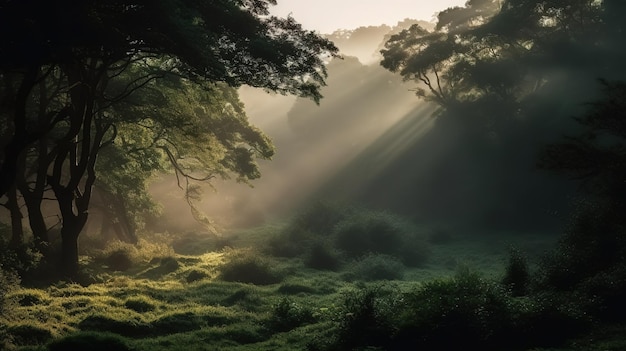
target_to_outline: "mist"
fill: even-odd
[[[432,28],[431,23],[406,19],[393,27],[384,25],[337,31],[328,36],[337,44],[343,57],[329,61],[327,86],[322,89],[323,99],[318,106],[311,100],[269,93],[245,86],[238,90],[250,121],[271,137],[278,151],[271,161],[260,161],[261,178],[247,184],[217,180],[204,190],[206,194],[197,205],[221,229],[250,227],[290,217],[300,207],[317,200],[328,199],[396,212],[423,224],[465,230],[504,230],[509,231],[552,230],[562,225],[562,214],[567,212],[568,193],[573,187],[560,178],[536,169],[536,156],[540,147],[558,136],[574,111],[559,111],[557,121],[546,119],[542,125],[520,124],[520,128],[532,128],[538,140],[530,144],[511,135],[498,152],[492,147],[503,138],[485,132],[478,138],[467,131],[473,127],[454,118],[443,118],[436,105],[418,98],[415,94],[416,82],[407,82],[380,66],[380,50],[391,35],[415,23]],[[172,231],[201,229],[194,219],[173,179],[168,178],[154,184],[153,191],[157,199],[163,199],[164,214],[157,222]],[[573,93],[569,92],[551,92],[549,96]],[[551,74],[556,81],[559,71]]]

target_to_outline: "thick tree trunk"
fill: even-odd
[[[33,233],[35,247],[45,256],[48,256],[49,241],[48,230],[41,208],[41,198],[29,193],[25,193],[24,198],[28,213],[28,218],[31,229]]]
[[[64,223],[61,233],[62,241],[60,263],[63,276],[70,279],[76,278],[79,272],[78,241],[78,235],[81,230],[77,227],[77,223]]]
[[[17,199],[17,190],[15,184],[8,189],[7,196],[7,208],[9,209],[11,218],[12,233],[10,242],[10,246],[14,247],[18,247],[22,245],[24,241],[24,236],[22,220],[23,216],[20,209]]]

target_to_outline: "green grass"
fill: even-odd
[[[460,267],[469,267],[487,277],[498,277],[503,274],[509,247],[514,245],[524,251],[530,246],[529,263],[535,262],[537,252],[552,246],[553,237],[521,236],[514,240],[497,240],[493,237],[479,236],[482,240],[460,233],[452,233],[446,241],[432,246],[429,260],[418,267],[405,266],[385,256],[366,256],[353,265],[349,264],[335,270],[322,270],[308,267],[304,259],[272,257],[258,249],[266,243],[269,236],[282,230],[284,226],[277,225],[238,233],[230,239],[224,238],[229,244],[226,248],[215,246],[215,240],[198,237],[196,246],[186,237],[182,254],[145,244],[157,259],[152,259],[139,249],[133,252],[133,267],[123,271],[112,268],[103,260],[90,260],[89,271],[98,277],[97,282],[87,286],[71,283],[59,283],[43,289],[23,288],[11,292],[9,296],[17,302],[6,330],[13,338],[13,348],[20,350],[60,350],[75,345],[94,350],[249,350],[307,350],[319,348],[332,339],[337,324],[343,317],[342,301],[351,291],[373,286],[387,286],[396,291],[411,291],[431,280],[454,276]],[[611,335],[599,337],[603,344],[562,350],[619,350],[626,342]],[[394,271],[378,271],[389,268],[402,271],[403,275],[393,275]],[[257,277],[246,275],[253,269]],[[209,245],[206,250],[200,248],[201,243]],[[346,279],[351,273],[354,279]]]

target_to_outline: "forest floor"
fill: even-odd
[[[462,265],[488,277],[500,280],[510,247],[516,247],[527,255],[530,263],[536,263],[543,253],[554,245],[556,237],[544,234],[523,233],[514,235],[499,233],[488,235],[457,234],[440,243],[432,245],[432,253],[427,263],[420,268],[407,268],[402,279],[377,281],[347,279],[346,268],[335,271],[323,271],[306,268],[301,260],[263,257],[274,272],[281,272],[280,282],[258,285],[222,280],[219,269],[230,256],[244,253],[258,255],[258,248],[266,244],[268,234],[277,228],[267,227],[254,230],[248,230],[220,238],[195,235],[178,239],[171,250],[158,243],[159,239],[143,242],[143,258],[127,271],[115,271],[101,261],[86,258],[84,263],[94,283],[87,285],[66,282],[44,287],[23,287],[10,293],[15,302],[14,317],[7,329],[17,350],[54,350],[54,341],[72,335],[81,335],[79,339],[99,338],[111,346],[106,350],[116,350],[115,345],[126,345],[133,350],[307,350],[307,346],[330,333],[337,320],[342,298],[347,291],[370,285],[384,286],[406,291],[425,281],[453,275]],[[597,347],[588,345],[570,350],[616,350],[610,340]],[[135,255],[142,258],[140,250]]]

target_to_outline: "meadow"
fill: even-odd
[[[19,350],[336,350],[401,350],[416,345],[429,349],[451,349],[451,342],[462,342],[488,350],[623,350],[626,345],[618,336],[624,329],[613,324],[609,329],[588,324],[582,309],[567,310],[568,303],[525,291],[520,284],[528,280],[548,251],[553,249],[559,236],[547,233],[466,233],[429,227],[420,227],[392,214],[367,210],[351,210],[345,213],[318,207],[288,221],[217,235],[192,232],[181,234],[153,234],[136,245],[108,242],[82,256],[84,282],[58,282],[48,285],[32,281],[6,292],[6,319],[0,335],[5,336],[4,348]],[[380,233],[384,234],[384,241],[376,241]],[[97,240],[86,235],[84,241]]]

